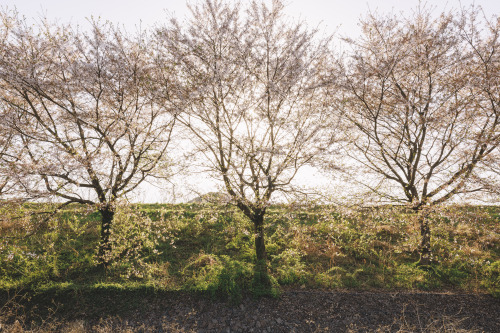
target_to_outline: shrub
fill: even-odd
[[[242,297],[244,291],[250,289],[253,273],[251,265],[246,263],[235,260],[225,255],[218,256],[211,254],[207,254],[201,252],[189,260],[182,273],[186,278],[185,286],[190,290],[207,292],[213,297],[227,298],[233,302],[238,302]]]
[[[498,260],[486,266],[484,270],[485,272],[485,277],[482,284],[492,295],[496,297],[500,297],[500,260]]]
[[[128,278],[132,277],[139,278],[149,278],[155,273],[159,266],[155,264],[160,252],[158,248],[161,242],[168,242],[173,244],[173,238],[169,231],[164,225],[163,220],[154,221],[146,214],[138,211],[129,206],[119,206],[115,213],[111,229],[110,240],[111,250],[105,254],[106,261],[110,263],[110,271],[118,273],[121,277]]]
[[[276,272],[276,277],[279,283],[284,285],[289,284],[300,284],[306,282],[308,276],[306,266],[302,259],[303,255],[300,250],[294,249],[286,249],[281,253],[273,258],[272,262],[272,266]]]

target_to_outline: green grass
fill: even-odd
[[[199,292],[216,297],[223,296],[237,302],[245,293],[259,293],[253,282],[254,246],[252,224],[234,207],[196,204],[168,205],[140,205],[119,208],[114,225],[112,263],[106,271],[98,270],[95,259],[99,232],[99,214],[88,207],[69,205],[47,221],[44,214],[37,214],[52,208],[44,204],[31,204],[20,207],[0,207],[0,290],[7,292],[15,290],[28,290],[36,294],[51,291],[93,292],[111,289],[130,290],[149,288],[153,290]],[[433,263],[430,267],[418,267],[419,228],[411,211],[389,206],[359,210],[352,210],[323,206],[295,209],[285,206],[272,206],[266,217],[266,247],[271,278],[275,286],[322,288],[454,290],[500,294],[500,207],[445,207],[434,211],[431,216]]]

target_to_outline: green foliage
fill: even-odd
[[[490,264],[489,261],[484,269],[485,273],[485,278],[481,284],[487,289],[487,291],[496,297],[500,297],[500,260],[498,260]]]
[[[199,291],[236,301],[246,294],[261,295],[276,295],[280,286],[319,288],[335,288],[458,289],[468,291],[483,291],[499,295],[500,230],[499,225],[500,207],[444,207],[434,210],[430,216],[431,220],[433,263],[427,267],[418,267],[419,228],[412,210],[390,206],[356,210],[325,206],[298,207],[269,206],[265,222],[266,246],[268,257],[269,276],[262,276],[255,264],[253,224],[234,207],[206,204],[150,205],[123,206],[118,208],[112,226],[110,265],[105,273],[97,269],[95,259],[99,239],[100,215],[91,207],[70,205],[48,219],[45,213],[54,207],[43,204],[30,204],[15,209],[2,207],[5,214],[0,226],[0,288],[9,289],[17,287],[37,289],[52,288],[93,288],[97,284],[121,286],[127,288],[137,285],[166,289]]]
[[[220,297],[227,298],[233,302],[237,302],[242,298],[244,291],[250,289],[253,273],[252,266],[232,259],[225,255],[219,256],[206,254],[202,252],[189,261],[182,273],[186,278],[185,288],[189,290],[207,292],[213,297]]]
[[[89,267],[93,265],[93,258],[94,246],[96,239],[95,229],[89,225],[89,220],[84,218],[79,213],[63,211],[57,216],[41,214],[37,210],[33,210],[23,207],[20,211],[23,217],[14,226],[8,233],[10,237],[0,246],[0,256],[2,260],[0,267],[0,272],[3,282],[14,281],[19,285],[29,285],[35,288],[51,280],[64,280],[72,275],[81,274]]]
[[[255,298],[266,297],[273,297],[275,298],[279,296],[279,285],[275,278],[266,273],[264,273],[256,269],[254,272],[250,290],[252,294]]]
[[[160,269],[161,265],[157,265],[157,258],[161,253],[158,249],[160,242],[173,244],[173,238],[161,219],[153,220],[145,213],[128,206],[119,206],[115,212],[111,229],[110,241],[111,249],[105,256],[105,260],[111,263],[109,268],[111,273],[116,273],[126,279],[130,278],[149,279]]]
[[[285,249],[283,252],[273,258],[271,265],[276,271],[276,278],[280,285],[297,284],[302,284],[306,282],[308,278],[309,272],[307,272],[306,264],[302,261],[303,256],[301,252],[295,249]]]

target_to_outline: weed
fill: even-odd
[[[69,205],[48,219],[39,213],[53,208],[47,204],[32,204],[1,209],[5,216],[0,227],[0,288],[7,290],[18,288],[41,290],[49,288],[91,288],[100,283],[129,287],[134,284],[170,290],[195,290],[236,300],[246,293],[259,294],[255,266],[254,242],[252,225],[236,208],[225,205],[197,204],[163,205],[141,205],[119,207],[115,215],[111,239],[112,251],[106,254],[112,262],[105,273],[96,268],[95,255],[99,239],[99,214],[91,206]],[[413,214],[402,207],[385,206],[359,209],[325,206],[304,206],[296,207],[280,205],[269,207],[265,227],[270,279],[278,285],[304,285],[323,288],[379,288],[430,289],[458,289],[468,291],[483,291],[499,295],[499,282],[500,230],[498,226],[499,207],[461,207],[447,206],[434,210],[430,216],[433,233],[431,243],[434,263],[426,269],[415,265],[418,260],[419,230]]]

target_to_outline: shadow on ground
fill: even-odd
[[[279,298],[265,298],[257,299],[246,297],[238,304],[210,298],[205,295],[191,293],[158,291],[151,288],[140,288],[135,290],[108,289],[52,291],[40,292],[36,294],[23,292],[1,292],[0,297],[0,331],[15,331],[31,330],[41,332],[63,331],[70,332],[252,332],[361,332],[371,331],[390,332],[500,332],[498,317],[500,310],[500,300],[489,295],[456,293],[400,292],[292,290],[284,291]]]

